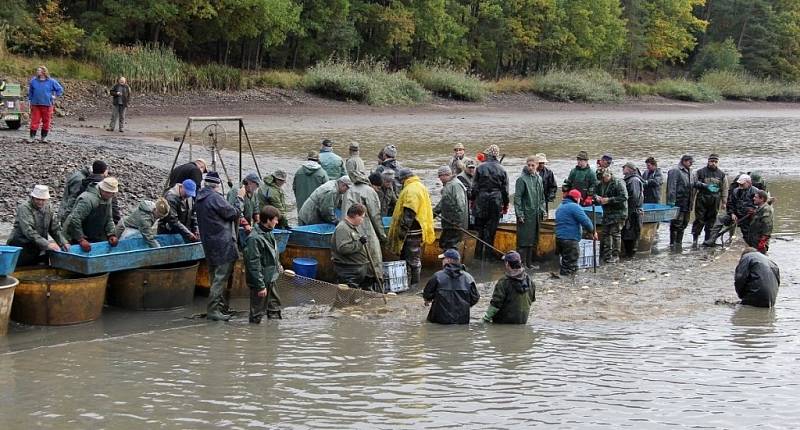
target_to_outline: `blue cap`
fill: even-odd
[[[608,162],[612,162],[613,161],[613,157],[609,154],[605,154],[600,158],[603,160]]]
[[[503,256],[503,260],[510,263],[514,262],[517,263],[521,263],[522,259],[521,260],[521,256],[518,252],[514,251],[510,251]]]
[[[459,252],[455,249],[449,249],[444,252],[444,253],[437,256],[441,259],[447,258],[448,259],[460,261],[461,258]]]
[[[182,182],[182,184],[183,188],[188,196],[191,197],[195,197],[196,195],[197,184],[191,179],[187,179]]]

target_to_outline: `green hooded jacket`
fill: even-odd
[[[243,253],[246,273],[246,281],[249,288],[256,290],[267,288],[268,284],[272,284],[278,279],[280,272],[279,254],[276,241],[271,229],[267,230],[260,224],[253,228],[251,233],[247,239]]]
[[[581,193],[582,199],[595,194],[595,190],[598,184],[597,176],[588,165],[586,168],[580,168],[576,166],[571,170],[567,179],[565,180],[564,185],[565,191],[569,191],[571,189],[578,189]]]
[[[369,183],[365,173],[361,171],[354,171],[350,175],[354,183],[342,197],[341,213],[343,218],[349,209],[354,204],[359,203],[363,204],[366,208],[367,213],[363,224],[360,229],[368,237],[367,250],[372,258],[374,265],[373,269],[379,280],[383,277],[383,263],[381,247],[381,243],[385,243],[387,239],[386,231],[383,226],[381,211],[381,204],[379,196]]]
[[[329,179],[327,174],[320,164],[314,161],[309,160],[300,167],[295,173],[293,181],[293,190],[296,201],[296,206],[298,213],[309,196],[320,186],[326,183]]]
[[[520,247],[530,247],[537,246],[539,234],[539,224],[545,213],[545,199],[542,181],[540,176],[536,173],[530,174],[526,166],[515,184],[514,203],[515,213],[517,217],[517,245]]]
[[[36,247],[41,251],[47,251],[49,242],[47,238],[49,234],[60,247],[67,243],[67,238],[63,235],[61,226],[55,218],[49,202],[40,210],[35,207],[30,199],[26,201],[20,203],[17,209],[16,216],[12,230],[7,243],[12,246],[27,247]]]
[[[335,208],[339,207],[342,199],[341,195],[338,191],[337,180],[330,180],[315,190],[300,210],[298,216],[298,221],[300,225],[307,225],[325,223],[333,223],[336,221]]]
[[[254,225],[253,218],[259,213],[258,198],[258,190],[256,190],[252,196],[245,195],[242,205],[242,215],[252,227]],[[228,193],[226,200],[234,207],[238,201],[238,195],[239,189],[231,188]]]
[[[364,228],[366,223],[359,226],[354,226],[344,218],[337,226],[331,240],[332,259],[334,263],[349,265],[365,265],[369,264],[366,246],[359,241],[360,236],[366,235]]]
[[[152,210],[148,211],[143,201],[137,209],[127,216],[122,219],[117,225],[115,233],[120,239],[126,228],[134,229],[139,231],[149,247],[154,248],[161,247],[155,238],[156,234],[156,230],[154,224],[156,220]]]
[[[80,195],[72,211],[65,221],[64,226],[66,235],[71,241],[76,243],[85,237],[90,242],[99,242],[107,240],[108,236],[115,234],[115,228],[112,216],[112,204],[111,199],[107,200],[102,199],[96,184],[90,184],[85,192]]]
[[[492,323],[509,324],[525,324],[529,316],[531,305],[535,300],[535,282],[525,273],[523,279],[518,279],[506,276],[500,280],[495,284],[494,289],[490,303],[490,309],[495,307],[496,311],[491,318]]]

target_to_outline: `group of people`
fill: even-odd
[[[31,142],[35,141],[38,132],[42,143],[46,141],[50,131],[57,98],[64,94],[64,88],[58,80],[50,76],[48,68],[41,64],[36,70],[35,74],[29,82],[27,95],[30,106],[31,117],[29,130]],[[112,112],[110,124],[107,130],[112,132],[118,126],[119,132],[124,132],[125,114],[132,96],[130,88],[125,77],[119,77],[116,83],[109,89],[108,93],[112,101]],[[0,84],[0,93],[5,88],[5,79]]]

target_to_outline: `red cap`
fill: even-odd
[[[568,192],[568,197],[572,198],[574,201],[579,202],[582,196],[580,191],[576,189],[573,189]]]
[[[480,152],[476,154],[476,158],[478,161],[483,162],[485,161],[485,154],[481,152]]]

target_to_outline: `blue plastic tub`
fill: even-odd
[[[302,247],[313,248],[318,248],[329,249],[331,245],[331,239],[335,231],[336,225],[325,223],[323,224],[316,224],[293,227],[290,235],[288,239],[288,244]]]
[[[292,262],[292,270],[298,275],[309,278],[316,279],[317,267],[318,263],[316,259],[312,258],[295,258]]]
[[[273,231],[273,236],[275,237],[278,250],[279,253],[283,253],[285,251],[291,232],[290,230],[286,230],[274,228]],[[243,228],[240,227],[238,230],[239,236],[239,240],[243,248],[246,243],[248,236],[245,232]]]
[[[22,248],[13,246],[7,246],[3,245],[5,246],[0,246],[0,276],[7,276],[14,272],[16,267],[19,256],[21,254]]]

